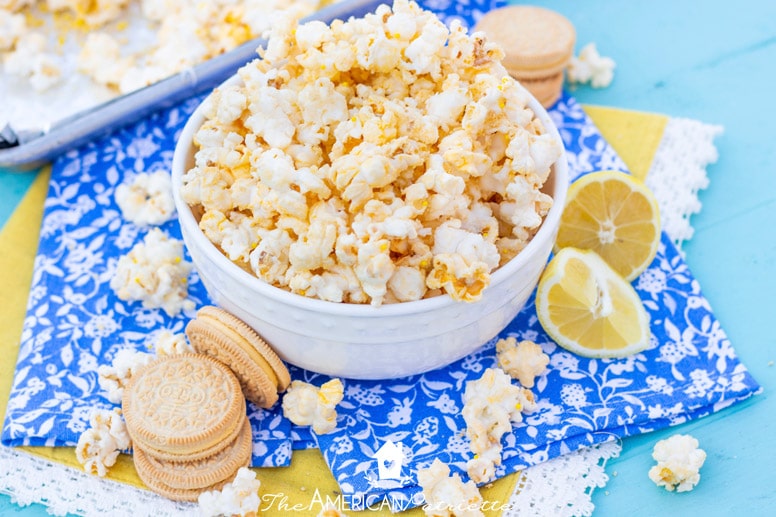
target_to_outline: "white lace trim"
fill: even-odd
[[[590,499],[594,489],[604,487],[609,479],[605,471],[606,461],[619,455],[622,446],[617,442],[608,442],[558,457],[525,470],[521,476],[509,503],[509,509],[504,511],[503,517],[518,517],[528,515],[540,517],[591,516],[595,506]]]
[[[60,464],[0,445],[0,491],[11,495],[14,502],[22,506],[34,503],[45,504],[52,515],[73,514],[87,516],[105,515],[135,517],[142,515],[168,516],[191,515],[194,505],[173,502],[147,491],[87,474]],[[713,139],[722,133],[722,127],[682,118],[670,118],[646,180],[647,184],[657,197],[661,212],[663,228],[678,246],[694,234],[689,218],[702,209],[697,194],[709,184],[705,168],[719,157]],[[619,456],[621,445],[611,442],[562,456],[523,471],[503,517],[515,517],[528,514],[539,517],[550,516],[591,515],[594,508],[591,498],[593,490],[604,486],[608,480],[605,469],[606,460]]]
[[[694,231],[689,218],[701,210],[701,203],[698,198],[698,191],[708,187],[709,181],[705,168],[717,160],[719,154],[712,140],[723,132],[722,126],[706,124],[695,120],[680,118],[669,118],[663,136],[646,179],[647,186],[654,192],[659,204],[663,229],[680,249],[682,242],[691,239]]]
[[[26,506],[32,503],[39,503],[47,506],[48,513],[60,516],[71,514],[100,517],[107,515],[118,517],[135,517],[146,515],[165,517],[192,515],[196,505],[185,503],[178,503],[161,497],[149,491],[136,489],[132,486],[105,479],[8,447],[0,446],[0,491],[11,496],[13,502],[21,506]]]

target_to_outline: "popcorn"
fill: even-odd
[[[23,14],[14,14],[13,10],[3,8],[0,4],[0,52],[12,50],[16,42],[27,30],[26,20]]]
[[[589,43],[581,49],[578,57],[572,57],[567,70],[567,77],[570,82],[579,84],[590,83],[593,88],[604,88],[610,85],[613,79],[614,69],[616,65],[614,61],[608,57],[602,57],[598,52],[595,43]]]
[[[175,208],[172,191],[170,176],[166,171],[161,170],[153,173],[141,173],[134,176],[129,182],[123,183],[116,187],[115,198],[124,218],[129,221],[139,226],[159,225],[172,219],[175,214]]]
[[[417,475],[418,483],[422,489],[425,502],[423,509],[426,515],[430,517],[446,517],[450,516],[467,517],[483,516],[481,509],[483,501],[478,489],[474,482],[470,481],[464,483],[458,474],[451,476],[449,466],[436,458],[428,468],[418,470]]]
[[[29,79],[30,83],[35,90],[39,92],[45,91],[61,81],[62,77],[60,66],[60,61],[54,54],[46,52],[46,38],[41,34],[34,31],[20,35],[16,40],[15,47],[13,51],[6,54],[4,58],[4,69],[7,74]]]
[[[184,174],[181,194],[200,216],[202,232],[234,262],[271,284],[304,296],[345,303],[397,303],[447,293],[456,300],[477,301],[490,281],[490,273],[522,250],[537,230],[553,201],[540,190],[562,149],[527,106],[529,97],[500,64],[501,50],[479,37],[469,36],[458,21],[446,27],[435,15],[406,0],[396,0],[392,7],[383,4],[372,14],[329,25],[313,21],[299,26],[290,14],[273,18],[266,48],[259,58],[238,70],[243,85],[219,88],[207,101],[205,122],[195,136],[195,166]]]
[[[335,378],[325,383],[319,388],[302,381],[292,381],[285,394],[282,401],[283,412],[286,417],[297,425],[307,426],[312,425],[313,431],[317,434],[326,434],[336,429],[336,405],[343,399],[343,386],[341,381]]]
[[[118,404],[121,403],[124,389],[135,374],[153,359],[153,355],[128,349],[122,349],[117,352],[111,365],[100,365],[98,368],[98,382],[102,390],[106,392],[106,396],[110,402]]]
[[[511,431],[512,424],[522,422],[522,413],[532,413],[536,408],[534,397],[530,391],[512,384],[509,376],[501,369],[488,368],[479,380],[467,382],[463,397],[464,406],[462,410],[462,414],[467,425],[466,433],[470,440],[470,448],[475,455],[467,464],[467,472],[470,478],[477,483],[483,483],[495,479],[495,468],[501,464],[501,439],[504,434]]]
[[[649,470],[649,478],[659,486],[663,486],[666,490],[671,491],[683,492],[692,490],[700,480],[699,471],[706,459],[706,452],[699,448],[697,439],[689,435],[677,434],[656,443],[653,450],[652,456],[658,463]]]
[[[120,45],[118,41],[106,32],[94,32],[87,35],[86,40],[78,56],[78,70],[86,74],[99,84],[110,86],[118,86],[131,67],[133,60],[129,57],[122,58]]]
[[[187,299],[188,294],[187,279],[192,267],[191,263],[183,259],[183,243],[179,240],[169,237],[157,228],[152,228],[142,242],[135,245],[128,254],[119,258],[115,274],[110,283],[111,287],[120,299],[128,301],[141,301],[144,308],[161,308],[171,317],[183,310],[194,310],[194,302]]]
[[[173,333],[167,330],[163,330],[156,335],[155,342],[155,352],[157,356],[168,355],[172,355],[190,352],[194,352],[193,347],[187,342],[186,335],[182,333]]]
[[[241,467],[237,472],[234,479],[220,490],[203,491],[198,498],[200,516],[207,517],[213,517],[225,515],[230,516],[236,516],[257,515],[261,502],[259,491],[261,484],[254,471],[246,467]]]
[[[543,373],[549,363],[549,356],[543,353],[542,348],[532,341],[524,340],[519,342],[513,337],[497,340],[496,346],[498,365],[513,378],[518,380],[523,387],[530,388],[534,386],[535,378]]]
[[[75,452],[78,462],[82,464],[87,472],[103,477],[107,474],[108,469],[114,465],[120,452],[129,449],[131,445],[131,440],[128,433],[119,408],[115,408],[113,411],[99,410],[94,410],[90,417],[90,427],[79,436]]]

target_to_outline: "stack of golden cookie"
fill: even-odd
[[[252,449],[252,430],[246,415],[246,404],[237,377],[222,363],[204,354],[185,354],[161,356],[145,367],[133,378],[123,394],[122,408],[127,428],[133,443],[133,458],[138,475],[149,488],[161,495],[174,500],[195,501],[203,490],[218,489],[233,478],[239,468],[250,464]]]
[[[478,21],[472,30],[484,32],[488,40],[498,43],[504,50],[505,56],[502,62],[509,74],[520,82],[544,107],[551,107],[561,96],[565,71],[573,54],[576,37],[574,26],[568,19],[554,11],[534,6],[522,5],[511,5],[490,11]]]
[[[219,489],[233,479],[239,468],[250,465],[252,454],[252,429],[246,414],[246,398],[261,407],[271,407],[290,383],[288,370],[272,349],[247,325],[229,313],[215,307],[204,307],[187,327],[187,334],[196,353],[160,356],[133,376],[122,397],[122,410],[133,445],[133,459],[138,476],[153,491],[172,500],[195,502],[203,491]]]

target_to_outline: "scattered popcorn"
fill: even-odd
[[[132,65],[133,59],[129,57],[122,57],[120,43],[107,32],[94,32],[87,35],[86,40],[78,56],[78,70],[89,76],[99,84],[115,87],[121,83],[122,79]],[[121,184],[117,189],[117,197],[119,189],[139,189],[140,185],[136,185],[140,179],[140,175],[135,177],[135,183],[130,187]],[[136,198],[142,193],[135,193]],[[157,174],[166,175],[163,171]],[[125,198],[130,194],[125,192]],[[125,203],[130,202],[125,199]]]
[[[200,515],[204,517],[257,515],[261,502],[259,491],[261,484],[254,471],[246,467],[241,467],[237,472],[233,481],[225,485],[221,490],[207,491],[200,494],[198,500]]]
[[[653,450],[652,456],[658,463],[649,470],[649,478],[659,486],[663,486],[666,490],[671,491],[683,492],[692,490],[700,480],[699,471],[706,459],[706,452],[699,448],[697,439],[689,435],[677,434],[656,443]]]
[[[0,0],[0,8],[14,13],[19,12],[23,8],[34,4],[37,0]]]
[[[183,310],[194,310],[194,302],[188,299],[188,276],[192,269],[191,263],[183,259],[183,243],[179,240],[169,237],[157,228],[152,228],[142,242],[135,245],[128,254],[119,258],[115,275],[111,280],[110,286],[120,299],[128,301],[141,301],[144,308],[161,308],[171,317]]]
[[[608,57],[604,57],[599,54],[597,49],[595,43],[589,43],[581,49],[578,57],[572,57],[567,70],[567,79],[572,83],[584,84],[589,82],[593,88],[604,88],[610,85],[613,79],[615,64],[614,60]]]
[[[543,353],[542,348],[532,341],[524,340],[519,342],[513,337],[497,340],[496,347],[498,366],[526,388],[534,387],[535,378],[543,373],[549,363],[549,356]]]
[[[500,64],[504,52],[479,36],[469,36],[457,20],[447,27],[432,13],[407,0],[396,0],[392,8],[383,4],[372,14],[326,25],[317,21],[299,25],[291,15],[274,17],[260,58],[239,69],[242,85],[219,88],[205,103],[206,120],[195,136],[195,166],[183,176],[182,197],[201,215],[200,228],[231,260],[271,284],[305,296],[338,302],[379,304],[410,301],[446,293],[457,300],[476,301],[490,281],[490,273],[520,251],[536,232],[553,201],[540,190],[562,150],[527,106],[529,97]]]
[[[174,333],[167,330],[163,330],[158,333],[155,338],[155,352],[157,356],[168,355],[172,355],[190,352],[194,352],[193,348],[188,342],[184,333]]]
[[[118,19],[123,13],[125,8],[130,0],[46,0],[47,8],[51,11],[66,11],[71,13],[76,16],[77,20],[84,22],[87,26],[94,27],[99,27]]]
[[[117,352],[110,366],[101,364],[98,368],[98,382],[102,390],[106,392],[106,396],[110,402],[118,404],[121,403],[123,392],[129,381],[140,369],[146,365],[153,359],[153,355],[129,349],[122,349]]]
[[[80,435],[75,451],[77,460],[83,465],[85,471],[103,477],[107,474],[108,469],[114,465],[120,452],[129,449],[131,445],[131,440],[128,433],[119,408],[115,408],[113,411],[99,410],[93,411],[90,418],[90,427]]]
[[[482,483],[495,480],[495,468],[501,464],[501,437],[512,429],[512,424],[522,422],[522,413],[532,413],[536,408],[534,397],[530,390],[513,385],[510,378],[503,370],[496,368],[488,368],[480,379],[467,382],[463,397],[464,406],[462,412],[467,428],[466,433],[470,440],[470,448],[475,457],[467,462],[467,472],[470,478],[477,483]]]
[[[42,34],[35,32],[30,32],[17,37],[14,50],[6,54],[4,58],[4,72],[10,75],[29,79],[30,83],[35,90],[41,92],[50,88],[62,79],[59,60],[55,55],[46,51],[46,39]]]
[[[293,381],[287,389],[282,401],[283,412],[286,417],[297,425],[306,426],[311,426],[316,434],[326,434],[336,429],[336,406],[343,398],[343,385],[340,379],[335,378],[325,383],[319,388],[311,384],[300,381]]]
[[[417,475],[418,482],[426,502],[422,508],[428,517],[475,517],[484,515],[481,509],[483,501],[478,489],[473,481],[463,482],[458,474],[450,475],[450,468],[437,457],[428,468],[418,470]]]
[[[134,176],[131,180],[116,187],[115,198],[124,218],[129,221],[139,226],[159,225],[172,219],[175,215],[175,207],[172,192],[171,178],[168,172],[162,170],[152,173],[141,173]]]
[[[6,8],[0,7],[0,52],[12,50],[16,42],[27,30],[26,20],[23,14],[17,14]]]

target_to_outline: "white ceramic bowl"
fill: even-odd
[[[543,190],[553,197],[554,203],[537,234],[515,258],[491,274],[491,284],[483,292],[482,298],[475,303],[458,302],[446,295],[416,301],[378,306],[336,303],[303,297],[273,286],[246,272],[226,258],[202,233],[189,207],[180,196],[181,176],[193,166],[194,148],[191,139],[204,120],[201,105],[185,125],[176,146],[172,168],[173,191],[183,238],[198,273],[213,302],[242,319],[259,333],[285,361],[309,370],[339,377],[361,379],[379,379],[400,377],[420,373],[444,366],[467,355],[497,335],[519,312],[535,287],[552,250],[568,186],[568,176],[565,152],[555,164]],[[533,98],[530,105],[550,133],[563,145],[556,128],[547,113]]]

